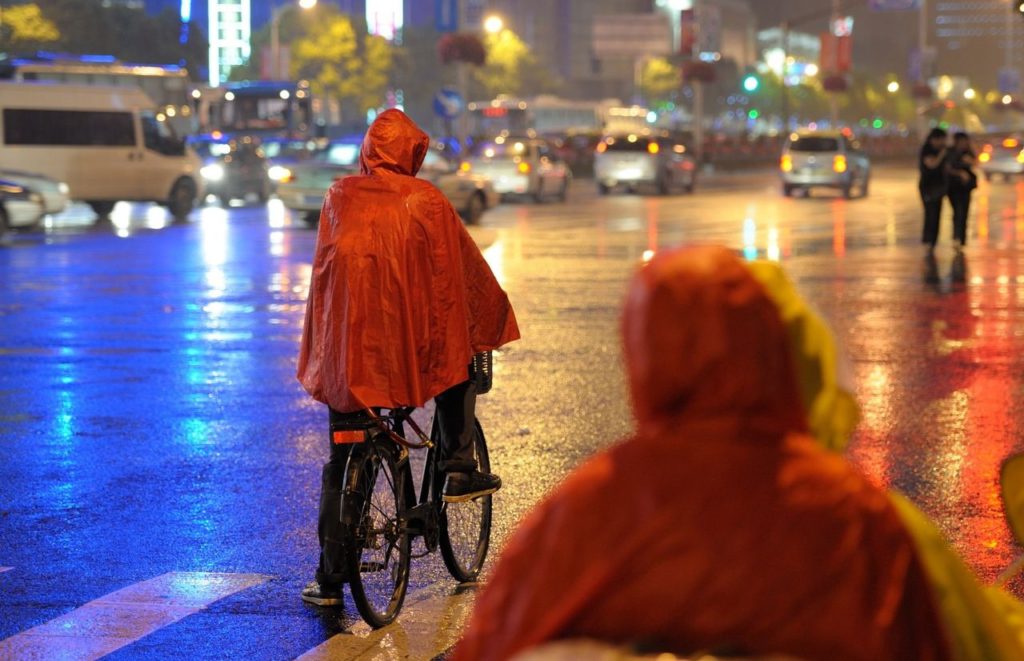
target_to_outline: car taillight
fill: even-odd
[[[986,163],[990,161],[991,159],[991,154],[988,152],[982,152],[979,156],[979,161],[982,163]]]
[[[647,151],[651,154],[657,154],[660,150],[660,146],[655,142],[649,142],[647,147]]]
[[[531,167],[529,163],[524,161],[519,163],[517,167],[519,173],[524,174],[529,174],[531,170]]]
[[[685,171],[691,171],[695,169],[695,162],[688,160],[682,163],[682,169]]]
[[[840,154],[841,155],[835,155],[833,159],[833,168],[834,172],[839,173],[843,173],[847,171],[847,160],[845,156]]]
[[[790,172],[793,168],[792,157],[788,154],[782,156],[780,160],[780,167],[783,172]]]
[[[600,142],[597,146],[596,151],[599,153],[603,153],[607,151],[608,145],[604,142]]]
[[[470,163],[465,161],[464,161],[460,163],[459,170],[463,172],[468,172],[470,171],[472,167]]]

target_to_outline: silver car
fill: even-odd
[[[325,195],[335,180],[358,172],[358,162],[361,142],[349,139],[330,143],[312,158],[305,161],[282,167],[277,193],[285,207],[302,214],[307,224],[314,226],[319,222],[319,216]],[[458,167],[443,157],[437,149],[430,148],[418,176],[433,183],[449,200],[467,224],[478,223],[485,210],[498,204],[498,196],[489,180],[485,177],[460,171]]]
[[[674,136],[667,133],[648,132],[610,135],[603,137],[596,147],[594,164],[595,176],[599,193],[604,195],[619,186],[632,190],[641,185],[654,186],[660,194],[668,194],[674,189],[681,189],[689,193],[694,192],[697,176],[697,164],[681,136]]]
[[[15,182],[0,179],[0,237],[8,230],[18,228],[31,228],[37,226],[45,214],[45,208],[42,195]]]
[[[553,152],[545,140],[538,138],[501,135],[491,141],[479,143],[459,167],[462,172],[481,175],[491,180],[497,192],[504,198],[515,196],[527,196],[538,202],[551,195],[560,201],[566,201],[572,175],[566,163]]]
[[[870,182],[870,160],[861,150],[859,144],[842,131],[815,131],[805,130],[792,133],[787,139],[780,160],[780,171],[783,195],[790,196],[797,190],[808,192],[814,188],[828,188],[837,189],[849,200],[856,188],[862,198],[867,196]]]
[[[1006,137],[1001,139],[994,139],[984,144],[978,157],[979,166],[986,180],[990,180],[995,176],[1001,176],[1004,181],[1010,181],[1012,177],[1024,174],[1024,145],[1015,137]]]
[[[69,189],[67,185],[44,175],[13,170],[1,169],[0,174],[0,179],[25,187],[39,194],[42,198],[45,214],[57,214],[63,212],[69,204]]]

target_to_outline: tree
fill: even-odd
[[[361,118],[371,109],[382,106],[389,85],[394,56],[392,45],[382,37],[368,34],[364,25],[354,25],[350,18],[333,7],[326,6],[317,9],[302,17],[306,29],[304,35],[291,44],[291,73],[293,77],[309,80],[313,93],[340,100],[344,114],[351,116],[354,110]]]
[[[483,97],[488,98],[503,94],[518,96],[527,96],[556,91],[559,85],[559,79],[542,65],[530,49],[512,30],[504,29],[495,34],[488,34],[484,41],[487,51],[487,60],[484,66],[476,68],[473,72],[477,90]]]
[[[682,87],[682,77],[680,67],[665,58],[651,58],[646,61],[641,74],[641,91],[644,98],[649,105],[656,106],[674,100]]]
[[[24,4],[9,7],[3,10],[2,19],[0,26],[6,33],[7,46],[11,51],[22,50],[34,50],[43,45],[58,41],[62,35],[55,24],[44,16],[39,6],[35,4]]]
[[[208,44],[205,36],[194,22],[187,26],[188,41],[183,45],[180,40],[182,28],[178,14],[168,9],[154,17],[140,9],[118,5],[106,7],[97,2],[84,2],[80,0],[37,0],[41,16],[55,27],[59,34],[58,39],[47,43],[47,48],[78,54],[108,54],[125,61],[149,64],[178,64],[184,62],[193,78],[202,79],[206,64]],[[30,42],[9,47],[10,52],[23,52],[37,50],[39,46]],[[8,13],[14,9],[3,9],[3,19],[6,26]]]
[[[405,107],[410,116],[422,126],[426,127],[434,121],[432,106],[434,96],[442,87],[455,85],[456,79],[454,66],[438,66],[438,42],[443,36],[431,27],[408,27],[403,30],[403,42],[400,48],[395,49],[395,61],[393,79],[396,88],[403,90]]]

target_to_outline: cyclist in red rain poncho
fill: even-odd
[[[629,291],[623,319],[624,348],[637,430],[634,436],[584,463],[527,517],[505,547],[491,579],[480,595],[454,661],[504,660],[553,640],[592,639],[659,652],[756,655],[779,654],[805,659],[942,660],[952,656],[933,593],[912,539],[886,494],[866,481],[845,459],[822,448],[809,434],[786,330],[776,305],[745,265],[726,248],[700,247],[660,254],[637,274]]]
[[[473,354],[494,349],[520,337],[511,304],[450,203],[433,185],[415,177],[429,148],[429,138],[400,110],[387,110],[376,119],[364,139],[360,156],[360,174],[337,181],[327,193],[321,215],[298,367],[298,379],[313,398],[328,405],[332,420],[369,407],[421,406],[434,397],[445,434],[445,500],[461,500],[496,491],[501,485],[497,476],[478,472],[473,447],[476,391],[467,371]],[[303,590],[303,600],[319,605],[341,605],[341,586],[346,580],[338,510],[348,446],[332,438],[330,462],[323,469],[319,527],[321,552],[316,581]]]

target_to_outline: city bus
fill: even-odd
[[[289,138],[308,139],[322,137],[327,126],[332,125],[331,118],[333,108],[314,97],[306,81],[290,82],[253,81],[227,83],[220,87],[203,92],[201,99],[209,130],[229,135],[249,135],[262,138]]]
[[[189,135],[199,128],[191,96],[191,84],[187,69],[176,65],[155,65],[124,63],[109,55],[76,55],[41,52],[25,56],[0,55],[0,79],[15,82],[38,81],[120,87],[128,86],[140,88],[179,135]]]
[[[609,124],[621,124],[628,123],[638,130],[646,125],[648,112],[646,108],[625,106],[617,99],[608,99],[600,101],[584,101],[568,100],[546,95],[530,100],[501,96],[489,101],[471,102],[467,107],[469,118],[469,134],[477,138],[504,134],[526,134],[532,131],[542,135],[547,134],[575,132],[600,132],[608,128]]]

